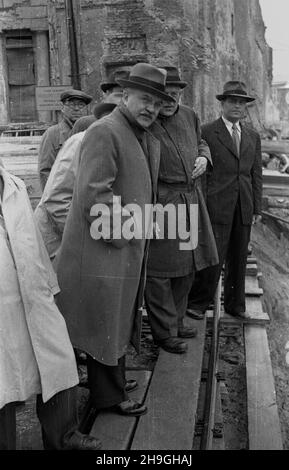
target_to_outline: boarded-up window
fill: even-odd
[[[10,107],[10,121],[15,122],[32,121],[37,120],[35,93],[35,85],[36,83],[34,61],[33,40],[32,34],[17,32],[12,35],[7,33],[6,38],[6,46],[8,70],[9,97]]]

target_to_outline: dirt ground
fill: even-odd
[[[281,234],[279,239],[265,224],[260,224],[254,228],[252,235],[252,241],[254,253],[257,259],[259,269],[262,273],[260,283],[264,290],[263,305],[263,310],[269,314],[271,322],[267,328],[274,377],[280,418],[284,449],[289,450],[289,337],[289,239]]]

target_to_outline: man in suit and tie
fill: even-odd
[[[251,225],[258,222],[261,217],[262,177],[261,141],[258,133],[241,122],[245,114],[247,103],[255,100],[247,94],[245,83],[237,81],[229,81],[224,86],[223,94],[217,95],[222,107],[222,116],[217,120],[204,126],[202,135],[208,144],[211,152],[213,165],[207,172],[207,205],[216,241],[219,257],[219,266],[211,267],[197,273],[190,295],[188,315],[195,317],[205,312],[213,298],[219,279],[222,267],[225,261],[224,296],[224,308],[226,313],[239,317],[245,317],[246,308],[245,303],[245,278],[248,244],[250,239]]]

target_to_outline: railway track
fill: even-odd
[[[135,370],[128,372],[128,377],[138,378],[140,386],[134,393],[133,398],[148,405],[148,414],[139,418],[121,417],[108,411],[95,414],[88,407],[88,420],[91,434],[100,438],[103,442],[103,450],[138,450],[145,451],[168,450],[224,450],[226,447],[221,395],[220,391],[226,380],[224,373],[219,367],[220,333],[224,327],[236,328],[242,332],[246,361],[247,410],[248,432],[248,450],[271,450],[282,449],[282,441],[271,362],[266,330],[266,325],[270,321],[268,315],[262,309],[261,297],[263,292],[258,283],[258,269],[255,258],[249,257],[247,266],[246,287],[247,319],[241,321],[223,313],[222,282],[218,286],[213,309],[208,311],[203,321],[187,319],[189,325],[197,326],[199,331],[198,337],[188,341],[189,350],[187,354],[182,356],[170,354],[161,349],[153,371]],[[146,332],[150,332],[145,316]]]

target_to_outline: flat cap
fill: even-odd
[[[78,99],[83,101],[87,104],[89,104],[92,100],[93,99],[91,96],[80,90],[71,89],[66,91],[65,91],[61,94],[60,99],[61,102],[65,102],[63,101],[73,99]]]

